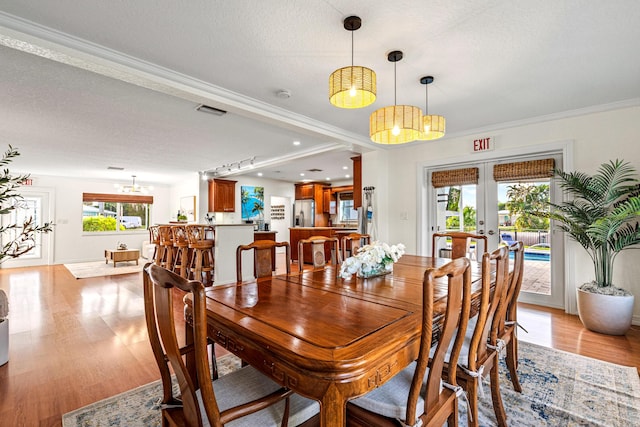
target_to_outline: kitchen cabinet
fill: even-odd
[[[295,200],[314,200],[314,184],[295,184]]]
[[[336,193],[330,188],[324,188],[323,193],[323,212],[331,215],[336,214]]]
[[[362,206],[362,163],[361,156],[357,156],[351,158],[353,162],[353,190],[354,210]]]
[[[235,212],[235,186],[237,181],[217,179],[209,180],[208,187],[209,192],[208,207],[208,212]]]

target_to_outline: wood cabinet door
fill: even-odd
[[[295,200],[305,200],[314,199],[314,184],[295,184]]]
[[[209,181],[209,199],[208,203],[210,212],[235,212],[235,187],[236,181],[213,179],[215,180]]]

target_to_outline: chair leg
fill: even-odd
[[[467,389],[466,389],[468,397],[468,426],[473,427],[479,427],[478,418],[478,387],[479,379],[475,378],[467,382]]]
[[[452,404],[453,407],[451,413],[448,418],[447,421],[447,426],[450,427],[457,427],[458,425],[458,397],[457,397],[453,399]]]
[[[498,354],[496,354],[493,365],[490,371],[490,386],[494,411],[497,421],[498,427],[507,427],[507,422],[506,415],[503,404],[499,388],[499,371],[498,360],[497,358]]]
[[[522,388],[518,378],[517,369],[517,338],[513,335],[507,345],[506,359],[506,363],[508,368],[511,380],[514,390],[520,393],[522,392]]]

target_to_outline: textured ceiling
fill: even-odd
[[[436,77],[429,89],[429,112],[447,117],[447,137],[463,135],[512,123],[640,99],[640,2],[634,0],[595,2],[557,0],[527,1],[490,0],[318,1],[161,1],[141,0],[134,2],[16,0],[0,2],[0,133],[0,141],[21,148],[20,165],[34,173],[119,179],[136,173],[140,182],[169,183],[189,174],[255,156],[257,169],[269,177],[294,181],[304,169],[324,169],[311,179],[341,179],[353,153],[379,148],[368,141],[368,116],[377,108],[394,103],[393,65],[386,60],[387,51],[402,49],[406,57],[397,64],[397,103],[425,107],[425,91],[418,78],[428,74]],[[354,33],[355,63],[375,69],[378,80],[378,99],[372,106],[359,110],[339,110],[327,102],[327,80],[331,71],[350,64],[351,34],[342,28],[342,19],[352,14],[362,17],[363,27]],[[230,112],[221,118],[195,112],[194,108],[200,101]],[[289,100],[275,96],[282,88],[291,92]],[[125,167],[121,173],[107,170],[108,166]]]

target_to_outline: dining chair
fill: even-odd
[[[236,265],[237,281],[242,283],[242,252],[247,251],[253,251],[254,255],[254,278],[259,279],[265,277],[269,277],[273,274],[272,266],[273,254],[276,247],[285,247],[285,255],[286,273],[290,275],[291,261],[290,246],[288,242],[278,242],[271,240],[257,240],[247,245],[241,245],[237,247],[236,254]]]
[[[518,352],[517,329],[519,327],[526,331],[517,321],[517,302],[522,284],[524,269],[524,245],[522,241],[518,241],[509,247],[510,252],[514,253],[513,262],[513,268],[508,282],[508,286],[505,299],[506,303],[500,313],[497,336],[506,348],[506,363],[514,390],[518,392],[523,391],[517,374],[518,360]]]
[[[350,256],[354,256],[357,251],[357,249],[363,245],[370,244],[370,235],[367,234],[351,233],[342,237],[341,245],[342,253],[342,258],[343,260]]]
[[[478,250],[477,248],[479,241],[483,242],[483,254],[488,251],[487,241],[488,242],[486,235],[482,235],[464,232],[451,232],[434,233],[432,237],[432,257],[438,257],[437,252],[438,248],[437,243],[440,238],[451,239],[451,258],[454,259],[462,257],[469,257],[469,259],[477,259]],[[475,240],[475,244],[470,243]]]
[[[506,291],[508,286],[509,268],[508,247],[502,246],[492,252],[483,254],[481,265],[481,295],[477,314],[470,319],[466,328],[462,350],[457,361],[457,380],[467,393],[469,410],[468,424],[473,427],[478,426],[478,396],[483,394],[482,381],[487,372],[490,374],[490,386],[492,402],[498,425],[502,427],[507,425],[505,413],[499,388],[499,375],[498,360],[501,347],[497,342],[498,312],[499,307],[506,303]],[[446,369],[451,369],[454,364],[454,359],[446,356]],[[492,293],[491,286],[492,280],[495,280],[495,285]],[[495,276],[492,270],[492,264],[495,269]]]
[[[312,236],[306,239],[302,239],[298,241],[298,259],[299,271],[302,272],[304,268],[305,257],[304,252],[305,246],[310,248],[311,261],[314,269],[319,268],[324,268],[326,264],[326,253],[325,255],[326,244],[328,244],[330,248],[330,261],[332,265],[337,266],[342,262],[339,247],[339,241],[337,237],[317,236]]]
[[[157,265],[149,263],[145,265],[143,277],[145,316],[152,349],[161,374],[163,389],[163,396],[161,402],[162,426],[207,426],[220,427],[233,421],[233,427],[314,425],[318,423],[319,406],[317,402],[303,397],[280,385],[249,365],[211,381],[211,368],[207,351],[207,321],[204,285],[198,281],[190,281]],[[187,326],[185,341],[193,343],[181,347],[177,338],[178,332],[174,318],[174,288],[189,293],[193,300],[193,327]],[[181,397],[173,396],[170,367],[176,377]],[[183,357],[189,357],[194,361],[195,370],[188,369]]]
[[[455,361],[460,353],[464,336],[460,331],[465,329],[468,321],[471,302],[471,286],[470,261],[464,257],[452,261],[438,268],[430,268],[425,271],[423,282],[423,306],[419,353],[418,358],[407,367],[381,386],[360,397],[347,403],[347,425],[354,427],[387,426],[441,426],[446,420],[449,426],[458,426],[458,396],[463,391],[457,384],[457,375]],[[446,276],[448,295],[443,324],[436,345],[432,347],[434,297],[437,280]],[[450,346],[453,346],[449,356],[452,363],[445,377],[443,370],[446,355]],[[433,347],[433,354],[430,358],[430,351]]]

